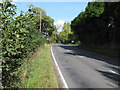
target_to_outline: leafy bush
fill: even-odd
[[[16,6],[12,4],[9,2],[5,2],[0,4],[1,11],[0,13],[2,13],[1,16],[2,17],[1,20],[2,21],[1,26],[3,26],[2,29],[2,38],[1,36],[2,44],[2,67],[3,65],[2,72],[2,83],[4,87],[15,87],[15,82],[18,82],[19,80],[19,78],[17,74],[17,70],[22,64],[26,59],[28,55],[32,54],[35,50],[37,48],[41,45],[43,45],[45,41],[45,39],[42,35],[41,33],[37,28],[37,21],[36,23],[33,19],[34,16],[31,16],[31,14],[29,14],[26,16],[22,14],[20,16],[16,17],[13,16],[15,16],[15,12]]]

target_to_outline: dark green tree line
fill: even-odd
[[[82,44],[87,45],[97,46],[102,45],[107,45],[113,47],[111,48],[115,47],[118,47],[120,44],[120,39],[119,41],[120,35],[120,24],[118,23],[120,20],[120,10],[119,12],[120,6],[120,2],[89,2],[87,7],[86,7],[85,11],[80,13],[71,23],[71,26],[72,30],[79,40],[80,40]]]

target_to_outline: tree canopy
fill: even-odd
[[[86,8],[84,12],[82,12],[76,17],[72,20],[71,24],[71,28],[75,35],[83,44],[96,45],[109,45],[113,46],[115,45],[120,46],[117,44],[120,44],[120,40],[117,38],[120,38],[120,29],[119,31],[120,25],[118,23],[120,20],[119,15],[120,17],[120,11],[118,11],[120,8],[120,2],[113,2],[115,3],[109,2],[89,2],[87,7]]]

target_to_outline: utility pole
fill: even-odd
[[[40,33],[41,31],[41,21],[42,15],[42,11],[40,11]]]

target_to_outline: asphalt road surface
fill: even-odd
[[[59,44],[56,44],[52,46],[52,50],[57,63],[67,84],[69,88],[118,88],[119,84],[119,80],[120,75],[118,70],[119,70],[117,62],[113,62],[113,60],[112,60],[107,57],[102,56],[98,55],[92,53],[77,49],[77,47],[75,46]]]

